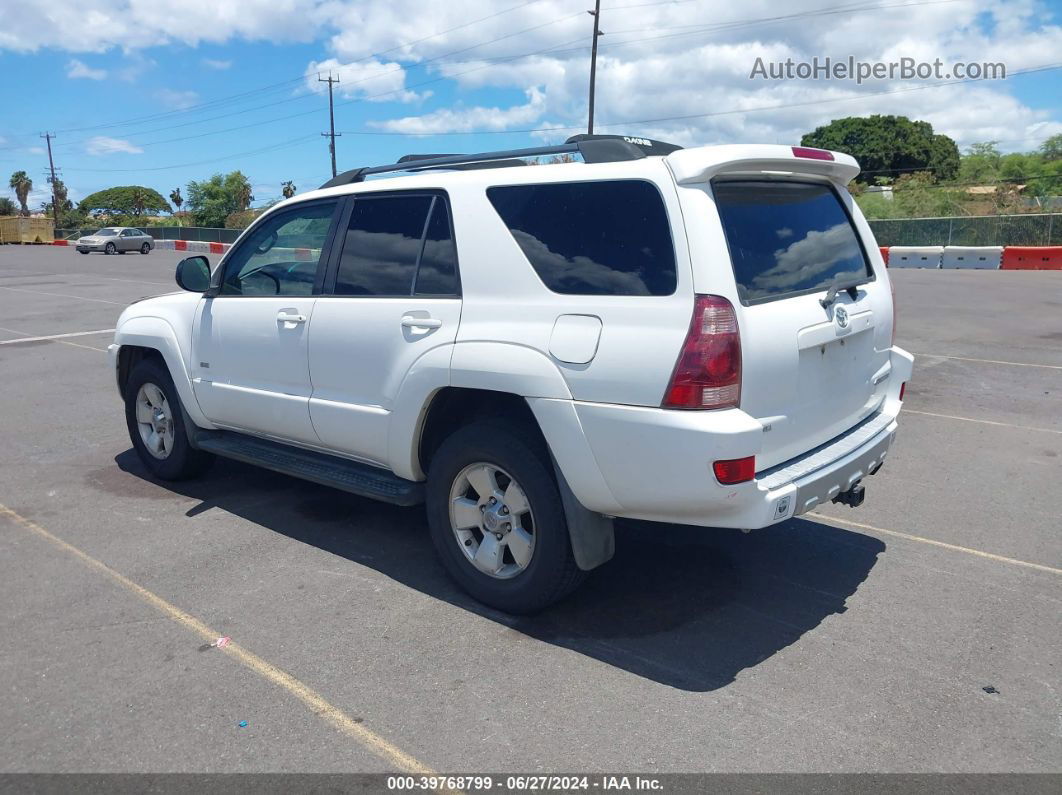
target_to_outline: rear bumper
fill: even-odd
[[[572,448],[572,433],[578,433],[590,450],[580,467],[574,457],[569,468],[551,437],[561,436],[559,429],[543,428],[569,483],[584,506],[599,512],[636,519],[713,527],[760,528],[797,516],[836,496],[873,472],[883,463],[896,434],[900,385],[910,378],[913,356],[895,347],[891,354],[892,371],[884,399],[873,414],[848,431],[812,451],[758,474],[753,481],[730,486],[722,485],[713,477],[712,462],[756,455],[762,447],[763,425],[741,410],[692,412],[592,403],[573,403],[577,426],[563,434],[567,443],[558,448],[565,453]],[[605,488],[589,486],[581,491],[579,483],[599,480]],[[585,464],[592,460],[596,478],[587,478]],[[532,405],[541,421],[549,414]],[[570,477],[568,468],[580,470]]]

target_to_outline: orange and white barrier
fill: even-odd
[[[1003,251],[1001,270],[1062,270],[1062,246],[1030,247],[1008,246]]]

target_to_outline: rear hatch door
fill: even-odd
[[[741,409],[760,420],[764,427],[763,446],[757,458],[758,471],[782,463],[838,436],[874,413],[883,400],[887,383],[892,317],[891,292],[886,279],[876,275],[868,250],[874,243],[860,238],[849,195],[825,178],[795,174],[777,177],[718,175],[709,186],[730,257],[743,354]]]

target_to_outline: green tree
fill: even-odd
[[[952,180],[958,172],[960,158],[957,146],[948,136],[935,134],[929,122],[911,120],[907,117],[873,115],[868,117],[848,117],[835,120],[804,135],[801,140],[802,145],[844,152],[851,155],[859,162],[864,172],[856,179],[870,185],[879,177],[897,178],[903,175],[923,170],[931,172],[937,180]]]
[[[293,182],[289,180],[282,183],[282,193],[285,199],[293,197],[297,191],[297,189]]]
[[[1050,162],[1062,160],[1062,132],[1046,139],[1041,145],[1039,149],[1040,153],[1046,161]]]
[[[21,208],[20,214],[24,216],[29,216],[29,208],[27,202],[29,194],[34,184],[25,171],[20,170],[13,173],[9,181],[9,186],[15,193]]]
[[[250,184],[246,176],[238,170],[225,175],[215,174],[207,180],[189,182],[187,205],[197,226],[212,227],[224,227],[228,216],[247,209],[253,200]]]
[[[0,216],[12,216],[18,214],[19,211],[17,206],[14,201],[7,197],[0,197]]]
[[[172,212],[171,206],[157,191],[146,187],[133,185],[112,187],[89,195],[79,203],[79,209],[84,214],[115,216],[131,216],[137,220],[145,212]]]
[[[1002,156],[994,141],[970,144],[961,162],[959,176],[961,182],[983,182],[987,184],[998,182],[1000,178],[1000,169],[1002,161]]]

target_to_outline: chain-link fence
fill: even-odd
[[[157,240],[180,240],[229,243],[233,243],[243,230],[219,228],[184,227],[176,226],[169,227],[155,226],[139,227]],[[55,238],[60,239],[75,239],[79,237],[94,234],[100,227],[75,229],[55,229]]]
[[[1018,214],[1014,215],[874,220],[868,221],[880,246],[927,246],[942,245],[965,246],[1037,246],[1062,245],[1062,214]]]
[[[917,246],[940,245],[971,246],[1037,246],[1062,245],[1062,214],[1018,214],[1012,215],[873,220],[868,221],[880,246]],[[143,229],[158,240],[179,240],[233,243],[243,230],[218,228],[148,226]],[[55,238],[71,239],[97,232],[97,228],[56,229]]]

